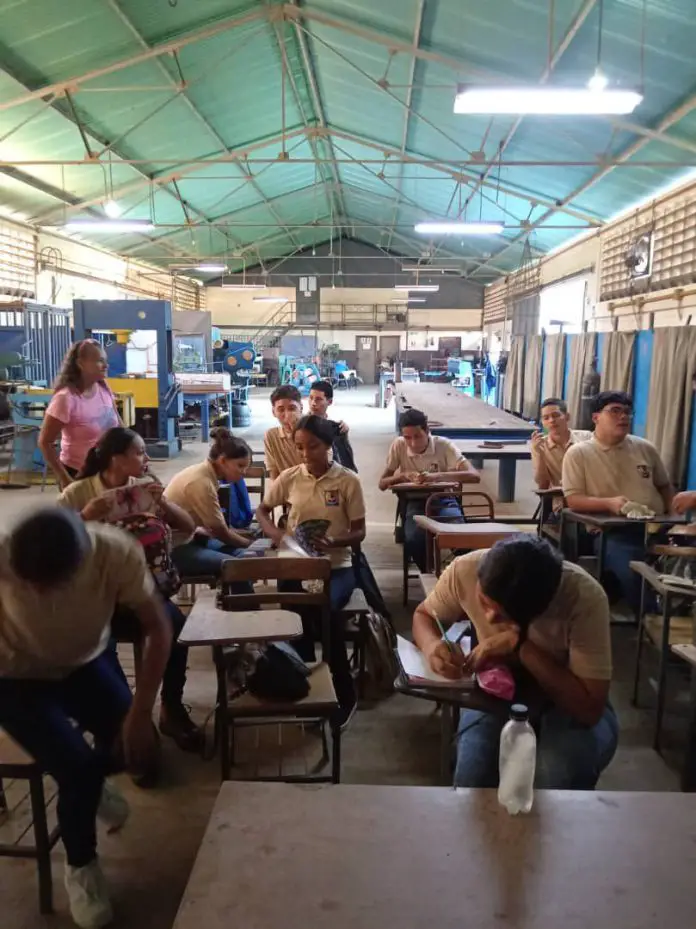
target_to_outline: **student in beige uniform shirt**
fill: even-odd
[[[113,831],[123,826],[129,812],[125,800],[104,782],[113,769],[112,750],[122,733],[128,764],[138,766],[153,754],[152,710],[170,649],[171,631],[141,548],[127,534],[111,527],[84,523],[75,512],[53,506],[24,517],[0,543],[0,726],[36,760],[40,768],[52,776],[58,787],[57,816],[66,855],[65,884],[73,920],[82,929],[106,926],[112,918],[111,904],[97,857],[97,816]],[[119,604],[133,610],[140,624],[144,643],[143,659],[134,697],[106,654],[112,615]],[[94,735],[92,747],[84,740],[84,730]]]
[[[456,679],[463,671],[503,665],[509,667],[516,679],[526,677],[545,698],[538,721],[536,787],[554,789],[594,789],[598,778],[615,753],[618,739],[618,724],[608,699],[612,669],[608,601],[599,584],[579,566],[563,561],[557,551],[536,536],[522,534],[500,542],[488,551],[476,551],[455,559],[439,579],[434,590],[413,614],[413,638],[436,672]],[[497,787],[500,733],[506,717],[467,709],[461,713],[454,784],[463,787]],[[458,650],[453,654],[442,640],[434,617],[446,625],[466,617],[471,620],[479,643],[466,659]]]
[[[412,408],[399,416],[400,437],[394,440],[389,450],[386,465],[379,482],[379,490],[386,490],[401,483],[417,483],[425,485],[438,482],[449,482],[457,484],[478,483],[481,477],[450,439],[430,434],[426,414]],[[422,571],[426,570],[426,535],[424,530],[414,522],[414,516],[425,514],[426,497],[407,499],[401,505],[401,516],[404,529],[404,544],[408,553]],[[461,520],[463,515],[455,498],[442,498],[435,512],[436,518],[447,520]]]
[[[532,463],[535,482],[540,490],[561,487],[563,460],[568,449],[576,443],[589,440],[592,436],[592,432],[587,430],[572,430],[568,427],[570,419],[565,401],[559,398],[549,398],[542,401],[541,408],[541,423],[546,433],[538,431],[533,434],[531,440]],[[553,509],[558,512],[562,507],[564,502],[560,497],[554,500]]]
[[[302,397],[297,387],[287,384],[275,389],[270,397],[274,417],[278,420],[279,426],[267,430],[264,437],[265,466],[272,479],[276,479],[282,471],[300,464],[301,459],[293,438],[295,426],[302,414]]]
[[[352,565],[352,547],[362,542],[365,536],[365,505],[360,481],[355,473],[331,461],[329,456],[334,438],[334,431],[330,423],[315,414],[299,419],[293,436],[303,464],[283,471],[267,490],[262,504],[257,511],[257,518],[267,536],[280,545],[286,532],[273,523],[271,517],[274,508],[286,504],[290,507],[287,524],[287,532],[291,534],[300,523],[310,519],[326,519],[330,524],[326,534],[316,546],[331,558],[330,604],[332,612],[342,609],[348,601],[357,583]],[[342,624],[332,625],[330,665],[340,706],[340,724],[346,724],[355,707],[355,695]],[[314,643],[308,619],[303,617],[305,633],[297,648],[304,660],[313,660]]]
[[[193,520],[197,530],[193,538],[174,539],[173,559],[182,577],[219,576],[222,564],[226,559],[237,556],[250,545],[251,535],[246,531],[233,529],[228,526],[219,501],[218,492],[220,481],[232,483],[242,480],[251,463],[252,451],[244,440],[230,434],[228,430],[220,428],[212,431],[213,441],[206,461],[186,468],[173,477],[164,492],[164,501],[180,506]]]
[[[630,433],[633,400],[624,392],[608,391],[599,394],[595,402],[593,417],[595,428],[593,439],[570,447],[563,461],[562,485],[568,507],[579,512],[620,515],[626,503],[633,502],[647,506],[657,514],[669,513],[672,504],[673,490],[669,477],[657,451],[651,443]],[[632,608],[637,609],[640,601],[640,578],[629,567],[630,560],[643,560],[645,547],[642,537],[637,539],[635,533],[623,535],[613,531],[606,541],[604,567],[616,576]]]

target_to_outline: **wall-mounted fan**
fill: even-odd
[[[635,279],[649,276],[651,272],[651,268],[653,251],[653,234],[651,230],[638,236],[628,249],[624,257],[625,264],[628,269],[630,278]]]

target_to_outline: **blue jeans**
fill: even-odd
[[[641,579],[629,566],[630,561],[645,561],[645,542],[643,537],[637,538],[634,534],[626,535],[612,533],[606,538],[603,572],[612,572],[619,582],[623,595],[636,615],[640,609]],[[646,609],[654,609],[654,596],[651,603],[646,603]],[[599,540],[594,540],[595,552],[599,551]]]
[[[97,846],[96,815],[104,780],[112,768],[111,750],[118,736],[131,703],[131,692],[105,654],[75,670],[62,680],[32,680],[0,678],[0,724],[37,762],[39,766],[53,777],[58,787],[57,816],[68,863],[74,867],[83,867],[95,859]],[[95,742],[93,749],[83,738],[83,730],[93,733]]]
[[[422,572],[426,571],[426,531],[416,524],[413,517],[425,514],[426,498],[418,498],[406,501],[403,513],[404,543],[407,553]],[[464,522],[464,517],[459,504],[453,499],[442,498],[438,505],[434,508],[433,517],[437,519],[456,522]]]
[[[343,623],[332,623],[328,661],[330,667],[339,704],[344,707],[355,700],[355,691],[347,653]],[[356,585],[355,575],[352,567],[332,569],[330,580],[330,609],[332,614],[343,609],[350,599]],[[302,618],[303,634],[301,638],[290,643],[305,661],[315,661],[315,611],[311,608],[298,610]],[[301,581],[279,581],[279,590],[289,591],[301,589]]]
[[[608,703],[599,722],[593,727],[583,726],[555,706],[543,713],[537,727],[537,754],[535,787],[539,789],[558,789],[591,790],[595,788],[599,776],[612,760],[618,744],[618,722],[612,706]],[[463,711],[460,719],[454,785],[458,787],[497,788],[499,778],[498,765],[500,733],[507,720],[503,717],[472,710]]]
[[[215,539],[209,538],[202,544],[194,541],[190,541],[175,547],[172,552],[172,559],[178,571],[182,578],[201,576],[220,576],[222,563],[229,558],[237,557],[245,550],[226,545]]]

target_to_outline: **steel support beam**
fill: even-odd
[[[480,264],[471,274],[475,274],[488,265],[490,261],[494,261],[511,249],[530,232],[538,228],[557,212],[565,208],[576,199],[610,174],[615,166],[607,165],[597,170],[585,181],[560,201],[559,205],[546,210],[542,215],[530,223],[529,229],[513,238],[505,247],[496,253],[488,260]],[[655,131],[664,132],[691,112],[696,108],[696,92],[689,94],[685,100],[663,117],[659,122]],[[617,157],[617,162],[626,162],[642,149],[649,142],[647,138],[641,137],[624,149]]]
[[[425,6],[425,0],[418,0],[418,4],[413,36],[413,51],[407,83],[408,85],[405,102],[405,112],[400,150],[401,158],[406,154],[413,101],[414,90],[418,61],[416,54],[420,44]],[[387,244],[387,248],[391,247],[394,228],[396,224],[401,203],[405,167],[402,162],[399,176],[397,197],[394,206],[391,225],[392,229]]]
[[[299,48],[302,60],[306,83],[311,97],[316,121],[321,128],[327,130],[327,125],[324,107],[316,78],[315,68],[306,37],[298,22],[293,23],[295,37]],[[330,158],[333,162],[332,171],[334,182],[339,184],[341,180],[331,137],[327,136],[326,145]],[[347,219],[346,209],[341,196],[339,195],[340,214]],[[300,8],[299,0],[293,0],[293,5]]]

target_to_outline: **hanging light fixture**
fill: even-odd
[[[498,222],[439,221],[416,223],[414,228],[417,234],[434,235],[493,235],[502,233],[504,228],[503,224]]]

